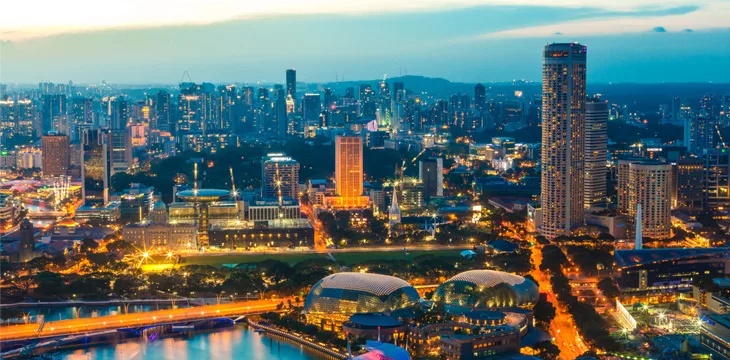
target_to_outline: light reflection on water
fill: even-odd
[[[117,344],[100,345],[85,349],[73,350],[59,353],[61,359],[70,360],[88,360],[92,359],[107,360],[166,359],[174,360],[232,359],[269,360],[316,360],[324,358],[298,344],[294,344],[278,339],[255,333],[244,325],[238,325],[232,328],[219,330],[214,332],[196,334],[190,338],[183,338],[179,337],[162,339],[151,342],[146,342],[139,340],[132,340]]]
[[[98,316],[106,316],[123,314],[126,312],[122,304],[117,306],[91,306],[63,307],[21,308],[20,310],[31,316],[31,321],[36,321],[36,315],[43,314],[46,321],[55,321],[79,318],[86,318]],[[128,310],[129,313],[144,312],[167,309],[170,309],[170,304],[146,304],[142,305],[129,305]],[[188,307],[186,303],[182,302],[177,302],[174,308],[183,308]]]

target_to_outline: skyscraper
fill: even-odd
[[[362,139],[358,136],[336,136],[335,161],[335,180],[336,194],[339,195],[339,205],[345,207],[357,207],[367,205],[367,197],[363,197],[363,181],[364,177],[363,166],[363,150]]]
[[[42,96],[42,104],[41,125],[42,135],[44,135],[51,131],[56,131],[62,133],[66,133],[67,119],[67,102],[66,95],[60,94],[48,94]]]
[[[486,90],[485,86],[479,83],[475,86],[474,107],[480,114],[486,110]]]
[[[287,198],[298,199],[299,187],[299,174],[300,164],[295,160],[290,157],[280,153],[269,154],[262,159],[262,179],[261,198],[278,198],[280,189],[282,198]]]
[[[163,90],[161,90],[156,94],[155,101],[155,120],[151,126],[152,129],[169,132],[173,129],[171,129],[172,109],[170,101],[170,94]]]
[[[287,106],[287,96],[284,88],[279,86],[276,90],[276,94],[275,109],[274,113],[276,121],[275,129],[276,133],[279,138],[283,138],[286,136],[289,125],[288,123]]]
[[[82,177],[83,181],[82,186],[82,197],[85,205],[93,206],[96,205],[104,205],[108,202],[110,173],[109,154],[107,142],[107,134],[104,130],[98,129],[89,129],[84,132],[82,140]]]
[[[705,187],[704,192],[706,197],[705,204],[708,210],[714,211],[730,207],[730,153],[727,148],[715,148],[711,149],[707,149],[703,152],[703,156],[705,164]]]
[[[68,171],[69,164],[70,150],[69,137],[65,135],[58,135],[53,133],[42,137],[42,158],[43,176],[66,176]]]
[[[703,164],[703,160],[699,158],[690,157],[686,157],[677,161],[677,181],[676,208],[693,210],[698,211],[705,209],[704,203],[705,197],[704,191],[705,175]]]
[[[585,142],[584,167],[585,171],[584,188],[584,206],[586,209],[597,208],[602,208],[606,206],[606,166],[607,142],[608,103],[597,98],[592,98],[586,103],[585,130]]]
[[[633,225],[637,216],[637,205],[641,204],[641,222],[642,236],[659,239],[669,237],[671,228],[670,181],[672,171],[670,164],[658,162],[638,161],[629,164],[628,198],[628,208],[629,222]],[[630,225],[629,230],[635,227]]]
[[[583,194],[584,174],[583,170],[584,154],[585,113],[586,91],[586,59],[587,47],[577,43],[548,44],[544,49],[542,87],[542,163],[541,196],[542,222],[539,229],[544,236],[551,238],[563,235],[569,235],[572,228],[582,225],[584,221],[584,207]]]
[[[305,94],[303,101],[303,119],[306,121],[319,121],[320,115],[322,110],[321,109],[320,94]]]
[[[419,161],[419,180],[422,182],[424,190],[424,199],[427,203],[432,197],[439,197],[443,196],[443,158],[438,157],[430,158]]]
[[[286,87],[287,95],[290,96],[294,104],[294,109],[296,109],[297,96],[296,81],[296,69],[286,69]]]

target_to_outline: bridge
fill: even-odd
[[[116,300],[87,301],[83,300],[62,301],[44,302],[24,302],[4,304],[0,304],[0,309],[5,308],[22,307],[22,308],[45,307],[53,307],[57,306],[66,307],[70,306],[75,307],[85,306],[92,307],[98,306],[133,305],[156,304],[165,304],[170,303],[174,305],[176,303],[183,303],[195,305],[204,305],[205,298],[195,298],[177,297],[179,298],[165,299],[138,299]]]
[[[257,314],[277,310],[278,304],[282,302],[287,303],[290,298],[273,300],[260,300],[185,308],[172,309],[98,317],[74,319],[18,325],[0,326],[0,342],[19,340],[36,339],[89,333],[115,329],[126,328],[143,327],[220,318],[232,318],[239,320],[244,316]]]

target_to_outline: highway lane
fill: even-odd
[[[41,331],[38,332],[39,324],[0,326],[0,341],[14,340],[75,334],[110,329],[151,325],[182,321],[199,320],[221,317],[238,316],[276,310],[277,305],[282,302],[286,303],[289,298],[273,300],[261,300],[186,308],[173,309],[90,318],[86,318],[46,322]]]

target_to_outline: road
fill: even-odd
[[[189,251],[175,253],[184,256],[189,255],[200,256],[218,256],[241,255],[248,255],[257,254],[270,255],[305,254],[322,253],[323,251],[316,249],[306,249],[302,250],[291,250],[269,251],[215,251],[209,250],[205,252]],[[385,252],[392,251],[403,251],[403,246],[376,246],[374,247],[363,247],[336,249],[327,249],[323,252],[334,253],[369,252],[374,252],[381,251]],[[420,245],[405,248],[408,251],[418,251],[431,250],[435,251],[442,250],[457,250],[472,249],[471,245]]]
[[[542,245],[536,245],[531,248],[531,258],[534,268],[531,273],[534,278],[538,280],[540,292],[547,294],[547,298],[554,306],[556,310],[556,316],[550,324],[550,334],[555,339],[554,343],[558,346],[561,352],[559,359],[571,360],[589,350],[589,349],[582,340],[578,332],[572,317],[568,312],[566,307],[560,304],[552,291],[549,276],[539,270],[539,266],[542,261]]]
[[[17,340],[23,339],[67,335],[119,328],[134,327],[184,321],[209,319],[220,317],[231,317],[259,313],[269,311],[274,311],[279,303],[295,299],[278,299],[276,300],[260,300],[230,303],[226,304],[152,311],[148,312],[124,314],[91,318],[86,318],[46,322],[41,331],[38,332],[39,324],[0,326],[0,341]]]

